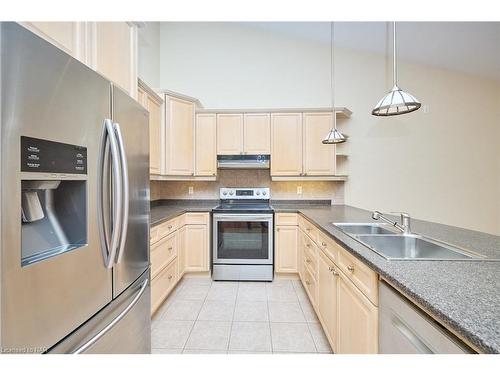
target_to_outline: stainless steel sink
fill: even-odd
[[[359,235],[353,236],[359,241],[371,249],[387,259],[402,260],[461,260],[482,259],[482,256],[457,247],[415,234],[405,235],[402,234],[398,235]]]
[[[370,234],[374,235],[387,234],[395,234],[395,230],[391,230],[392,226],[387,224],[375,223],[332,223],[346,233],[350,235],[361,235]]]

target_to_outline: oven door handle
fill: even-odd
[[[246,221],[269,221],[273,219],[273,215],[271,214],[250,215],[244,214],[214,214],[213,217],[215,221],[235,221],[239,222]]]

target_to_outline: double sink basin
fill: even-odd
[[[405,234],[399,231],[391,225],[382,223],[332,223],[345,233],[369,248],[383,257],[392,260],[478,260],[485,258],[480,255],[464,249],[433,239],[416,234]]]

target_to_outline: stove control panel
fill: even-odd
[[[240,200],[249,199],[256,200],[254,199],[269,200],[270,198],[270,188],[220,188],[220,199],[236,199]]]

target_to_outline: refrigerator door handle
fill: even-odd
[[[117,141],[115,137],[113,124],[110,119],[105,119],[101,141],[98,175],[97,191],[98,195],[97,204],[99,228],[99,232],[101,243],[101,249],[105,267],[110,269],[113,266],[119,244],[119,236],[122,224],[122,197],[121,168]],[[112,166],[113,184],[112,205],[113,213],[112,217],[113,223],[112,233],[109,236],[106,226],[104,203],[104,194],[108,194],[109,184],[109,179],[105,170],[108,166],[109,157],[111,157]]]
[[[127,232],[129,216],[129,190],[128,167],[123,139],[121,129],[119,123],[114,123],[114,127],[116,135],[121,162],[121,169],[122,197],[122,213],[123,221],[121,226],[120,235],[120,240],[116,257],[116,263],[120,262],[123,255],[123,249],[124,249],[127,236]]]
[[[80,354],[84,352],[88,349],[107,333],[126,316],[131,309],[136,305],[144,293],[148,284],[148,278],[143,283],[140,289],[129,305],[104,328],[96,335],[84,344],[74,351],[73,350],[72,354]]]

